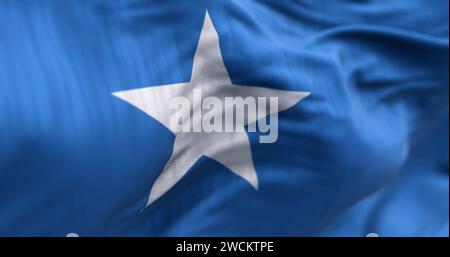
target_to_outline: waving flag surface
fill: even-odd
[[[362,236],[375,232],[383,236],[448,236],[449,199],[448,166],[449,2],[445,0],[351,1],[287,0],[146,1],[142,0],[114,1],[0,0],[0,236],[64,236],[70,233],[86,236]],[[168,123],[166,97],[200,87],[210,94],[246,96],[279,96],[278,133],[275,143],[260,143],[261,131],[190,137],[176,133]]]

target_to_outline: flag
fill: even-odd
[[[0,0],[0,236],[365,236],[370,233],[386,236],[448,236],[448,109],[449,67],[448,1],[404,0],[395,1],[257,0],[146,1],[142,0],[21,1]],[[273,102],[276,109],[262,108],[246,121],[235,121],[243,131],[222,132],[219,127],[206,127],[214,119],[205,117],[208,105],[211,114],[222,114],[228,110],[226,96],[233,101],[248,100],[247,105]],[[185,112],[171,109],[185,104],[192,108]]]

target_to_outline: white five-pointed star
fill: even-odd
[[[191,82],[156,86],[118,92],[114,92],[113,95],[129,103],[157,120],[175,134],[175,138],[172,155],[161,173],[152,186],[146,207],[158,199],[169,190],[183,177],[199,158],[206,156],[219,162],[230,170],[250,183],[254,188],[258,190],[258,178],[253,163],[250,145],[247,133],[243,132],[175,132],[170,125],[170,118],[174,112],[169,105],[172,98],[182,96],[192,100],[193,89],[198,88],[202,89],[202,97],[214,96],[223,100],[226,97],[278,97],[278,111],[286,110],[308,95],[306,92],[282,91],[259,87],[233,85],[223,62],[220,48],[218,35],[207,11],[205,18],[198,45],[194,58]],[[193,112],[200,112],[201,103],[193,102]],[[237,125],[243,127],[256,121],[256,118]],[[256,117],[260,119],[264,117]]]

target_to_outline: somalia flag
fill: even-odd
[[[0,236],[367,236],[449,236],[448,119],[449,111],[449,2],[445,0],[399,0],[395,1],[331,0],[78,0],[0,0]]]

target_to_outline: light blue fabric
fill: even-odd
[[[417,144],[428,137],[436,123],[448,120],[448,27],[448,1],[411,0],[357,1],[232,0],[188,1],[144,0],[114,1],[0,0],[0,235],[29,236],[63,236],[72,232],[83,236],[112,235],[163,236],[219,235],[224,236],[257,235],[306,236],[329,235],[363,235],[367,232],[405,236],[448,235],[448,156],[439,160],[439,167],[432,167],[437,149],[428,145],[427,151],[416,149]],[[148,198],[151,186],[170,157],[174,136],[157,121],[111,95],[115,91],[189,81],[193,58],[207,9],[218,33],[225,65],[234,84],[312,92],[305,100],[279,115],[279,138],[275,144],[258,144],[258,133],[249,133],[254,163],[259,179],[259,190],[255,191],[249,184],[213,160],[202,158],[172,190],[142,212]],[[439,142],[448,150],[448,127],[436,135],[432,142]]]

